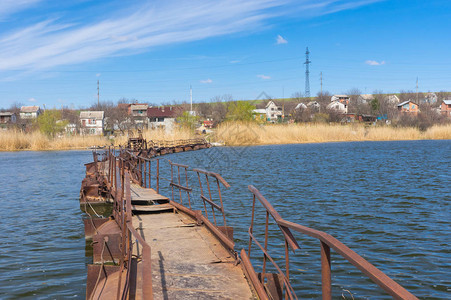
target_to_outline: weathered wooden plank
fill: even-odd
[[[146,212],[148,213],[153,212],[173,211],[174,207],[172,205],[166,204],[161,204],[159,205],[132,205],[132,211],[135,213]]]

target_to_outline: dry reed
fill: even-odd
[[[348,125],[306,124],[287,124],[259,125],[254,123],[234,122],[220,124],[212,139],[230,146],[246,145],[283,144],[358,141],[383,141],[406,140],[437,139],[451,139],[451,125],[436,125],[423,132],[415,128],[396,128],[387,126],[375,127],[368,127],[358,124]],[[128,137],[124,135],[110,140],[102,136],[66,136],[52,139],[39,132],[25,133],[18,131],[0,131],[0,151],[9,151],[32,150],[36,151],[53,150],[85,149],[94,146],[122,145],[126,143]],[[171,132],[160,129],[143,131],[143,137],[148,140],[171,141],[194,138],[195,134],[190,130],[177,128]]]
[[[11,131],[0,131],[0,151],[13,151],[30,150],[34,151],[55,150],[85,149],[88,147],[98,146],[97,147],[112,145],[116,146],[125,144],[128,138],[127,135],[122,136],[112,139],[102,136],[83,136],[79,135],[69,136],[64,136],[55,138],[51,138],[39,132],[24,133],[20,131],[9,130]],[[165,130],[157,129],[155,130],[148,130],[143,132],[143,137],[149,140],[164,140],[169,141],[193,138],[194,134],[190,130],[180,129],[176,129],[171,132],[166,132]]]
[[[230,122],[219,125],[215,137],[216,141],[221,142],[231,146],[242,145],[286,144],[299,143],[335,142],[356,141],[383,141],[406,140],[437,139],[451,139],[451,125],[433,126],[424,133],[415,128],[397,128],[386,126],[375,126],[369,127],[359,124],[346,125],[310,124],[285,124],[259,125],[254,123],[234,122]]]

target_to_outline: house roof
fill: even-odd
[[[120,103],[116,106],[120,109],[128,109],[128,107],[132,104],[124,103]]]
[[[148,106],[147,104],[131,104],[130,109],[133,110],[147,110]]]
[[[258,103],[255,105],[257,109],[265,109],[267,104],[263,101],[259,103]]]
[[[347,106],[343,103],[337,100],[332,101],[329,105],[328,103],[327,108],[330,108],[337,105],[340,106],[344,107]]]
[[[374,96],[371,94],[360,94],[362,95],[358,95],[363,99],[366,100],[370,100],[374,99]]]
[[[15,114],[12,112],[0,112],[0,116],[11,116]]]
[[[402,106],[410,102],[416,105],[417,105],[417,104],[410,100],[408,100],[403,102],[399,104],[398,103],[398,107]]]
[[[103,120],[104,116],[104,111],[81,111],[80,114],[80,119],[90,119]]]
[[[451,99],[449,100],[443,100],[443,102],[447,105],[451,105]]]
[[[38,106],[22,106],[20,110],[21,112],[26,113],[31,113],[36,112],[40,110],[40,107]]]
[[[296,105],[295,108],[297,110],[302,109],[300,108],[304,108],[304,109],[308,107],[303,103],[300,103]]]
[[[307,103],[307,106],[320,106],[320,104],[316,101],[311,101]]]
[[[147,110],[147,116],[152,118],[157,117],[163,117],[174,118],[180,113],[181,109],[177,107],[169,106],[165,106],[161,107],[148,107]]]
[[[259,108],[261,109],[254,109],[253,112],[257,114],[266,114],[266,110],[263,108]]]
[[[389,101],[393,102],[397,101],[395,102],[399,102],[399,99],[397,95],[388,95],[387,97]]]
[[[347,95],[334,95],[331,97],[350,97]]]
[[[269,100],[265,107],[268,107],[269,106],[272,101],[276,106],[280,107],[283,105],[279,102],[274,100]]]

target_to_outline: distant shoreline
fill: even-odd
[[[362,125],[339,125],[317,124],[287,124],[259,125],[255,123],[234,122],[221,124],[210,136],[212,142],[220,143],[226,146],[248,146],[325,143],[348,142],[360,142],[371,141],[375,142],[388,141],[442,140],[451,140],[451,125],[435,125],[425,131],[409,127],[397,128],[385,126],[377,127],[366,127]],[[87,147],[109,147],[112,143],[116,146],[125,144],[127,137],[123,136],[110,140],[103,136],[73,136],[51,139],[38,132],[31,133],[11,132],[0,132],[0,152],[35,151],[60,151],[81,150],[92,151]],[[191,131],[178,129],[170,133],[162,131],[144,131],[144,137],[148,140],[162,140],[187,139],[195,136]]]

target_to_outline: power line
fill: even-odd
[[[304,64],[306,65],[305,78],[305,97],[310,97],[310,93],[309,76],[309,65],[311,62],[309,59],[309,51],[307,46],[306,51],[306,60]]]

